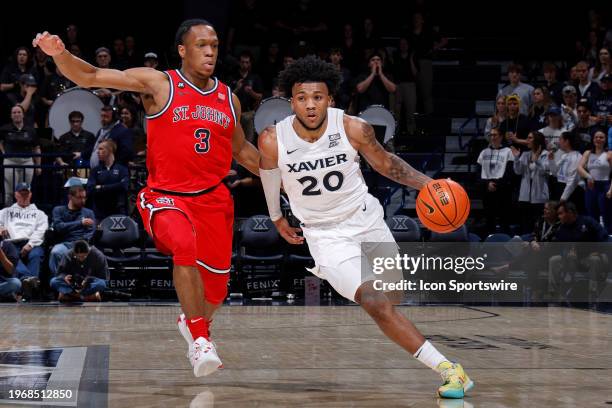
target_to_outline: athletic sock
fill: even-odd
[[[423,344],[417,351],[414,355],[418,360],[433,370],[438,372],[437,368],[439,364],[445,361],[449,360],[441,354],[430,342],[426,340]]]
[[[197,316],[190,319],[185,319],[188,328],[194,340],[200,337],[203,337],[208,340],[209,338],[208,321],[202,317],[197,317]]]

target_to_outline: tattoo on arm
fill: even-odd
[[[390,164],[386,176],[399,183],[420,190],[425,184],[431,180],[431,178],[416,170],[407,163],[395,155],[387,152],[390,158]]]

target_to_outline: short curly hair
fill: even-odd
[[[279,74],[279,82],[280,86],[289,96],[295,83],[309,83],[322,82],[326,84],[330,95],[334,95],[337,91],[341,79],[341,75],[334,65],[326,62],[314,56],[309,56],[298,59]]]

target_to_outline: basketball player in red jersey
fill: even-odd
[[[59,37],[45,32],[36,36],[32,43],[51,56],[64,75],[83,88],[104,87],[139,92],[147,115],[148,123],[147,151],[148,185],[138,194],[138,206],[146,229],[162,252],[172,254],[174,265],[174,283],[184,315],[179,316],[178,323],[179,329],[189,344],[189,356],[196,377],[211,374],[222,365],[210,338],[209,327],[214,312],[222,303],[226,295],[230,268],[233,220],[233,204],[230,193],[222,182],[230,169],[232,158],[257,175],[259,155],[256,149],[246,141],[240,123],[241,104],[229,87],[212,76],[217,60],[219,41],[214,28],[205,20],[196,19],[183,22],[176,33],[176,46],[182,60],[181,69],[162,72],[149,68],[134,68],[123,71],[97,68],[69,53]]]

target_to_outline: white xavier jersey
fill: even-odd
[[[302,222],[306,224],[326,223],[345,219],[362,205],[367,195],[368,190],[360,171],[358,153],[350,143],[346,134],[343,123],[344,111],[328,107],[327,118],[327,129],[316,142],[310,143],[298,137],[292,125],[296,115],[290,116],[276,124],[276,130],[278,149],[278,165],[281,171],[283,186],[289,198],[293,214]]]

